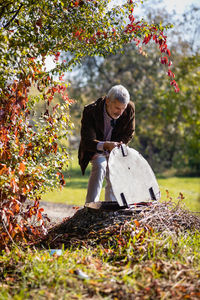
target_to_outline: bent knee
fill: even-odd
[[[91,164],[92,162],[92,172],[94,172],[97,173],[95,172],[101,173],[105,175],[106,173],[107,164],[107,160],[105,156],[97,156],[96,158],[92,159]]]

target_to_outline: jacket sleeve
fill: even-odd
[[[83,151],[96,152],[97,150],[97,145],[99,141],[96,137],[96,133],[95,122],[93,114],[91,109],[88,106],[84,108],[81,123],[81,141],[83,149]]]
[[[129,121],[127,123],[127,127],[125,136],[123,142],[126,144],[128,144],[131,140],[132,139],[135,132],[135,106],[133,102],[132,101],[130,108],[131,106],[129,117]]]

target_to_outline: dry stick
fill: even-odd
[[[58,234],[51,242],[51,243],[55,241],[58,237],[62,236],[62,234]]]
[[[199,219],[195,216],[193,215],[189,215],[187,211],[182,209],[176,205],[176,207],[172,209],[169,209],[169,205],[171,207],[173,203],[169,202],[167,203],[159,203],[154,206],[150,211],[144,213],[144,217],[139,221],[141,222],[145,222],[151,219],[154,224],[154,225],[158,225],[157,221],[159,220],[160,227],[161,226],[168,227],[167,229],[171,231],[174,229],[173,222],[173,221],[177,221],[181,226],[187,225],[188,227],[188,223],[192,225],[197,224],[195,225],[200,225],[199,223]],[[165,224],[164,219],[166,219],[167,225]],[[170,212],[171,216],[169,214]]]
[[[16,244],[8,231],[4,222],[4,220],[2,220],[2,221],[4,228],[6,231],[9,237],[13,244],[17,247],[19,251],[22,251],[21,248],[19,248],[17,244]]]
[[[145,222],[149,219],[155,217],[153,216],[157,216],[157,213],[153,214],[155,215],[152,215],[145,217],[144,218],[139,221],[141,222]]]

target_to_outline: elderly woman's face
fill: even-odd
[[[109,116],[114,119],[118,119],[123,113],[127,106],[127,104],[124,104],[117,100],[117,99],[113,101],[110,101],[107,97],[106,99],[106,110]]]

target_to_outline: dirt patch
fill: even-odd
[[[75,206],[71,205],[67,205],[62,203],[41,202],[40,203],[40,207],[44,209],[44,214],[48,214],[47,215],[50,219],[52,224],[60,223],[68,217],[72,217],[76,212],[76,209],[72,208]]]

